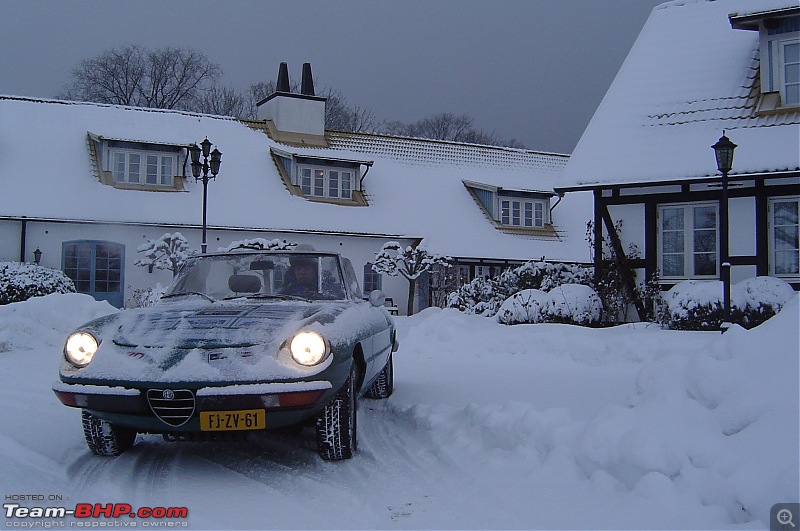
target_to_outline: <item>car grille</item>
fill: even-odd
[[[154,414],[162,421],[172,427],[177,427],[186,423],[192,416],[195,410],[195,397],[191,390],[152,389],[147,390],[147,400],[150,407]]]

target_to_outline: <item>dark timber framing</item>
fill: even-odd
[[[717,202],[721,201],[721,177],[708,177],[690,179],[679,179],[662,181],[590,185],[555,189],[560,193],[575,191],[592,191],[594,198],[594,266],[598,271],[605,266],[602,254],[603,226],[617,254],[624,259],[624,248],[615,231],[609,207],[619,205],[642,205],[644,209],[644,258],[636,266],[644,269],[646,282],[652,280],[658,268],[658,228],[657,217],[659,205],[675,203]],[[770,198],[800,195],[800,170],[773,173],[729,175],[730,187],[728,191],[729,198],[753,198],[755,215],[755,253],[751,255],[732,255],[729,260],[732,266],[754,266],[758,276],[769,275],[769,237],[768,206]],[[636,307],[640,317],[646,315],[640,301],[636,301]],[[800,282],[789,282],[795,290],[800,290]],[[662,289],[668,289],[675,284],[661,282]],[[635,280],[625,278],[629,288]],[[731,234],[730,238],[736,238],[737,234]]]

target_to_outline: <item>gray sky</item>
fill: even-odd
[[[336,1],[278,0],[0,0],[0,94],[53,98],[69,80],[70,72],[79,62],[114,47],[137,43],[147,48],[170,46],[198,49],[223,68],[222,84],[243,90],[253,83],[275,79],[280,61],[288,62],[290,79],[299,79],[303,62],[311,62],[317,89],[329,85],[344,95],[350,104],[370,108],[378,120],[414,121],[439,111],[471,115],[475,126],[503,138],[515,138],[531,149],[571,153],[652,9],[663,0],[342,0]]]

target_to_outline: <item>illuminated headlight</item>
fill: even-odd
[[[323,338],[316,332],[306,331],[308,332],[301,332],[295,335],[290,344],[290,351],[293,358],[297,363],[307,366],[312,366],[321,362],[325,357],[327,353],[327,347]]]
[[[85,332],[76,332],[69,336],[64,347],[64,353],[67,360],[78,367],[82,367],[87,365],[91,361],[93,356],[97,350],[99,343],[93,335]]]

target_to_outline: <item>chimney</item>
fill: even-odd
[[[275,92],[257,104],[258,109],[257,116],[259,120],[271,120],[279,133],[290,133],[303,135],[324,136],[325,112],[325,106],[326,98],[315,95],[310,63],[303,63],[301,87],[301,94],[292,93],[290,88],[287,63],[280,63]]]

